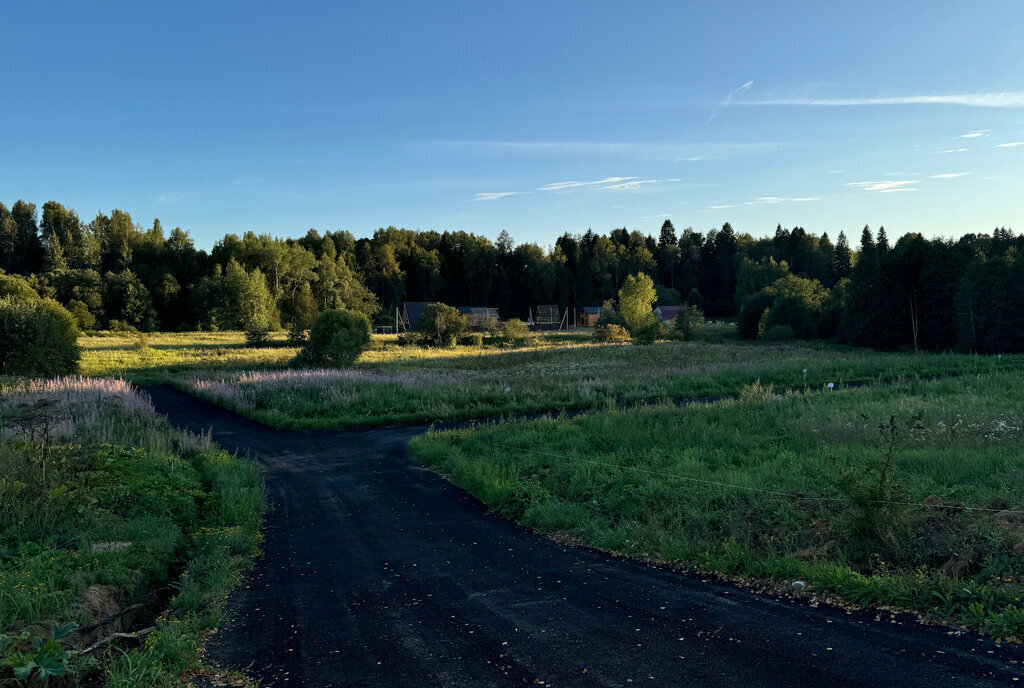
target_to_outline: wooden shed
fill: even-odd
[[[597,306],[585,306],[580,309],[578,316],[579,318],[578,326],[587,327],[595,327],[601,311],[601,307]]]

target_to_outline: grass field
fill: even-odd
[[[141,384],[164,381],[170,374],[199,368],[242,369],[284,367],[296,354],[299,349],[288,346],[283,332],[271,336],[270,347],[247,348],[243,332],[145,333],[137,334],[102,332],[81,337],[82,358],[80,366],[81,374],[94,377],[121,377]]]
[[[525,348],[456,347],[442,350],[398,346],[394,337],[377,336],[352,368],[327,370],[288,367],[296,351],[278,336],[269,348],[247,349],[241,333],[159,334],[142,341],[132,336],[99,335],[84,339],[84,372],[174,385],[277,428],[317,429],[395,425],[589,409],[589,416],[489,425],[473,430],[430,434],[413,443],[416,455],[477,495],[497,512],[547,532],[604,549],[748,577],[806,581],[814,591],[837,594],[855,603],[895,604],[1007,638],[1024,634],[1021,577],[1024,571],[1024,481],[1019,448],[1024,442],[1024,357],[872,352],[821,343],[765,344],[739,341],[728,328],[707,328],[700,341],[639,346],[595,343],[586,333],[544,335]],[[677,400],[702,400],[700,404],[676,407]]]
[[[836,387],[947,375],[970,375],[1021,366],[1024,357],[977,357],[948,354],[891,354],[816,345],[771,345],[747,343],[665,342],[648,347],[594,343],[585,337],[539,347],[516,350],[458,347],[448,350],[419,349],[380,342],[351,368],[332,370],[194,370],[171,377],[173,385],[275,427],[317,429],[392,425],[502,416],[649,401],[729,396],[755,380],[787,389],[818,389],[832,382]]]
[[[272,333],[267,345],[255,348],[246,346],[244,333],[237,331],[221,332],[149,333],[98,332],[81,336],[82,358],[79,373],[92,377],[119,377],[143,384],[164,382],[178,374],[195,370],[234,370],[277,369],[286,367],[299,351],[298,347],[289,345],[285,333]],[[456,347],[452,349],[423,349],[416,347],[398,347],[396,335],[374,335],[368,348],[361,357],[363,363],[381,363],[396,359],[418,361],[457,357],[489,350],[471,347]],[[550,332],[539,336],[532,348],[544,349],[590,340],[587,332]]]
[[[31,677],[30,685],[45,677],[44,672],[93,685],[102,672],[111,686],[166,685],[194,662],[199,638],[218,622],[220,606],[255,552],[265,502],[259,469],[212,446],[208,439],[180,433],[154,412],[148,400],[120,381],[61,377],[53,380],[0,382],[0,654],[0,684],[13,677]],[[125,652],[103,644],[91,653],[72,653],[120,628],[108,625],[86,633],[83,627],[132,604],[140,608],[127,618],[134,630],[152,626],[143,643],[122,642]]]
[[[751,577],[803,581],[857,603],[896,604],[1004,637],[1024,637],[1024,466],[1020,449],[1024,442],[1024,373],[994,372],[936,381],[909,381],[881,387],[780,395],[762,385],[747,386],[740,400],[677,407],[669,405],[602,411],[574,419],[555,418],[428,434],[412,442],[413,454],[482,500],[496,512],[540,530],[606,550]]]

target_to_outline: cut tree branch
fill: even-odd
[[[78,652],[78,654],[86,654],[118,638],[125,638],[136,639],[157,630],[157,626],[153,626],[129,633],[114,633],[96,642],[84,649]]]

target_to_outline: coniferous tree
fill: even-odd
[[[38,234],[37,210],[35,204],[19,199],[11,208],[10,215],[17,227],[11,266],[13,271],[22,274],[33,274],[38,272],[42,266],[43,250]]]
[[[832,285],[849,276],[852,269],[852,253],[849,246],[847,238],[844,232],[840,233],[830,260],[829,274]]]

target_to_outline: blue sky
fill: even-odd
[[[493,237],[506,228],[516,240],[551,244],[560,233],[628,227],[655,234],[665,218],[703,232],[728,220],[737,230],[763,236],[780,223],[832,234],[883,224],[891,234],[956,235],[1007,226],[1024,231],[1024,53],[1019,48],[1024,2],[923,2],[800,3],[489,2],[293,3],[18,3],[4,7],[0,62],[4,95],[0,118],[0,201],[58,199],[90,220],[98,210],[125,209],[140,223],[187,228],[202,248],[229,231],[298,236],[311,227],[368,235],[381,226],[470,231]]]

